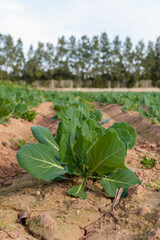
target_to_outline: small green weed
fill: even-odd
[[[13,145],[17,147],[19,149],[23,146],[31,142],[33,142],[33,136],[29,136],[27,140],[23,139],[13,140],[15,139],[9,139],[9,141],[13,143]]]
[[[150,187],[148,188],[153,189],[157,191],[160,191],[160,183],[159,183],[155,180],[153,180],[151,181],[155,183],[155,186],[154,186],[150,184],[146,184],[146,187]]]
[[[3,220],[2,222],[1,220],[0,225],[0,230],[6,229],[6,225]]]
[[[146,187],[150,187],[148,188],[153,189],[153,186],[150,184],[146,184]]]
[[[37,114],[34,110],[29,110],[27,111],[22,114],[21,115],[20,117],[30,122],[34,120]]]
[[[141,160],[141,164],[142,164],[144,168],[153,168],[155,165],[157,160],[156,159],[151,157],[152,158],[147,158],[147,156],[145,155],[144,156],[140,156],[138,157],[143,160]]]
[[[155,180],[152,181],[157,185],[154,187],[155,190],[160,191],[160,183],[159,183]]]
[[[151,120],[151,124],[157,124],[158,122],[158,120],[154,118],[152,119]]]

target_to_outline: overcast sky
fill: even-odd
[[[135,43],[142,39],[146,42],[149,40],[155,41],[160,34],[160,0],[0,0],[0,33],[5,34],[11,34],[15,41],[19,38],[21,38],[24,44],[24,49],[26,52],[30,44],[37,46],[38,41],[45,42],[43,43],[50,42],[56,44],[58,38],[63,35],[67,38],[72,35],[76,36],[78,38],[85,34],[90,37],[94,35],[100,35],[103,31],[107,32],[110,40],[111,40],[118,34],[123,42],[127,36],[130,36],[133,42]]]

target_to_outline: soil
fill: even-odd
[[[160,159],[159,155],[160,151],[160,127],[158,124],[152,125],[150,121],[140,117],[139,113],[129,111],[121,112],[121,107],[114,105],[107,105],[101,107],[103,114],[103,119],[112,118],[106,126],[112,125],[116,121],[124,121],[133,125],[136,129],[138,133],[138,139],[136,144],[132,150],[129,150],[126,159],[126,164],[140,179],[143,185],[135,185],[128,190],[128,196],[120,199],[119,203],[113,208],[113,199],[107,197],[100,187],[99,183],[90,181],[86,187],[87,191],[87,200],[77,199],[66,194],[68,189],[74,184],[79,184],[79,180],[68,180],[60,182],[48,182],[36,179],[19,167],[16,158],[17,146],[8,139],[25,139],[27,143],[35,139],[30,138],[31,134],[30,127],[34,125],[47,126],[55,137],[58,122],[51,122],[51,119],[54,114],[52,103],[43,103],[36,108],[37,115],[36,119],[31,123],[21,119],[11,119],[8,125],[0,125],[0,208],[0,240],[16,239],[19,240],[35,239],[58,240],[98,240],[96,239],[105,240],[126,240],[153,240],[160,239],[160,190],[157,189],[160,182]],[[157,160],[154,168],[148,169],[143,168],[139,156],[147,156],[147,158],[154,158]],[[145,186],[149,184],[152,188]],[[94,187],[94,191],[90,189]]]
[[[4,180],[8,180],[9,178],[13,177],[23,170],[17,165],[16,154],[18,149],[15,145],[13,141],[10,140],[12,139],[15,141],[22,139],[26,140],[27,143],[34,139],[31,138],[32,134],[30,128],[32,126],[38,125],[39,126],[48,127],[52,132],[54,134],[56,133],[56,129],[58,125],[58,123],[52,122],[51,119],[55,113],[52,106],[53,105],[51,102],[47,102],[39,105],[36,110],[37,115],[35,120],[32,121],[34,122],[29,122],[23,119],[15,119],[11,118],[9,122],[9,124],[1,125],[0,123],[0,181],[2,184]]]

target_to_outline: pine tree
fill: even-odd
[[[97,84],[101,84],[101,82],[102,78],[101,80],[100,69],[100,53],[99,38],[98,36],[94,36],[92,39],[91,44],[91,61],[92,65],[91,72],[91,78],[93,82],[93,84],[95,84],[94,82],[96,82],[96,86]]]
[[[14,39],[10,36],[12,35],[4,35],[4,46],[3,50],[4,56],[3,54],[4,58],[3,57],[4,61],[4,65],[5,69],[4,69],[6,72],[8,76],[9,79],[11,75],[12,74],[9,74],[13,72],[14,60],[15,50],[13,40]]]
[[[13,70],[12,74],[15,80],[18,80],[22,78],[23,74],[23,72],[25,61],[23,50],[23,44],[20,38],[17,41],[16,45],[14,49],[14,59]]]
[[[45,73],[45,72],[47,68],[45,60],[45,55],[44,44],[40,42],[39,41],[38,46],[34,54],[35,70],[35,78],[38,79],[44,79],[46,78]]]
[[[107,33],[105,33],[105,32],[101,34],[100,39],[100,70],[102,79],[106,85],[107,80],[110,80],[111,72],[110,73],[111,65],[111,48]]]
[[[1,33],[0,36],[0,79],[3,78],[5,78],[5,72],[4,71],[5,67],[5,63],[4,48],[4,37]]]
[[[135,82],[137,82],[141,79],[144,79],[145,75],[145,61],[144,63],[145,55],[145,45],[143,41],[144,40],[140,40],[136,46],[135,48],[134,63],[134,68],[135,68],[134,72],[134,76]]]
[[[124,79],[124,68],[122,60],[122,46],[121,42],[119,38],[119,36],[116,36],[113,41],[112,44],[111,61],[111,74],[112,86],[114,86],[116,82],[117,83],[120,85],[120,84]]]
[[[154,60],[155,66],[154,68],[155,78],[153,78],[153,85],[156,86],[160,86],[160,36],[156,39],[155,48],[155,62]]]
[[[69,39],[68,44],[68,52],[67,56],[69,69],[70,71],[73,75],[75,80],[78,80],[79,71],[78,60],[78,58],[77,45],[76,38],[73,36],[72,35]]]
[[[70,78],[69,66],[68,61],[67,52],[68,54],[67,43],[67,42],[64,36],[58,39],[58,40],[56,48],[56,52],[54,60],[55,65],[54,78],[57,79],[66,79]]]
[[[36,64],[34,58],[34,50],[32,45],[30,45],[27,55],[27,61],[25,62],[24,71],[23,78],[27,80],[26,81],[30,83],[36,80],[35,76],[36,77],[35,71],[36,73]]]
[[[55,67],[54,58],[55,51],[54,47],[52,43],[47,43],[46,46],[46,50],[44,54],[45,64],[46,62],[47,79],[52,79]]]
[[[135,83],[134,76],[134,52],[132,46],[133,48],[133,45],[130,38],[128,37],[127,37],[124,43],[123,52],[123,56],[124,72],[124,77],[127,84],[127,87],[133,87]]]
[[[85,35],[83,36],[82,36],[78,43],[78,53],[79,61],[78,63],[80,67],[80,77],[82,81],[83,81],[90,78],[91,76],[91,48],[90,39]]]

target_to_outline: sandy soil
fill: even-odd
[[[51,103],[42,103],[36,110],[38,114],[35,120],[31,123],[21,119],[11,119],[9,124],[0,126],[0,181],[1,185],[0,190],[0,240],[16,239],[19,240],[36,239],[57,240],[95,240],[99,239],[104,240],[126,240],[153,240],[160,239],[160,192],[154,189],[158,186],[154,181],[160,182],[160,160],[159,156],[160,150],[160,125],[151,125],[150,121],[142,119],[138,113],[128,111],[122,113],[119,106],[114,105],[102,106],[103,118],[111,118],[110,125],[117,121],[125,121],[132,124],[137,130],[138,134],[138,140],[133,149],[129,151],[126,160],[126,165],[135,172],[143,184],[132,187],[128,190],[129,195],[121,200],[114,210],[112,209],[113,203],[113,199],[107,198],[101,188],[98,182],[94,183],[91,181],[87,186],[87,200],[77,199],[67,195],[67,190],[73,184],[80,184],[78,179],[76,183],[72,180],[56,183],[36,180],[17,165],[16,155],[17,149],[8,139],[12,138],[17,140],[22,138],[27,140],[32,135],[30,129],[31,125],[41,125],[49,128],[54,135],[55,135],[58,122],[51,122],[51,118],[54,114]],[[146,169],[142,167],[139,156],[148,155],[157,159],[156,166],[152,169]],[[147,187],[146,184],[151,184],[154,188]],[[94,191],[90,189],[90,185],[94,185]]]
[[[0,123],[0,181],[1,183],[9,178],[18,174],[21,170],[17,163],[16,157],[17,147],[9,140],[11,139],[16,140],[21,139],[25,139],[26,141],[30,141],[29,138],[32,134],[30,130],[30,127],[35,125],[47,127],[55,134],[56,132],[57,123],[53,123],[51,120],[55,112],[53,109],[53,104],[48,102],[46,103],[40,104],[38,108],[37,106],[36,112],[38,113],[36,119],[31,123],[23,119],[15,119],[11,118],[9,122],[9,124],[1,125]]]

